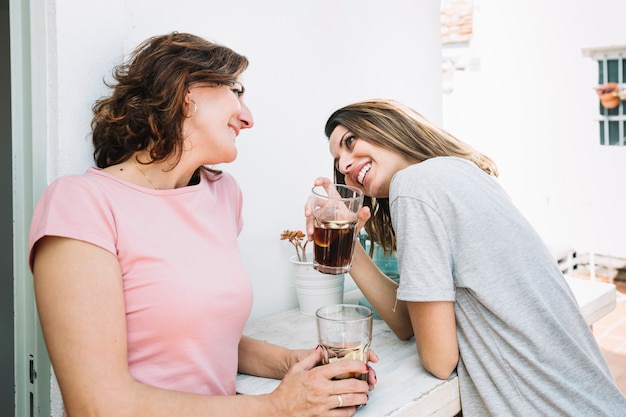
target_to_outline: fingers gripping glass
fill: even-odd
[[[368,308],[360,305],[338,304],[320,308],[316,312],[316,318],[318,334],[318,341],[323,353],[322,363],[327,364],[344,359],[350,359],[362,361],[367,364],[372,337],[372,322],[373,312]],[[334,379],[356,378],[367,381],[367,374],[342,374],[334,377]]]
[[[341,184],[330,184],[323,186],[317,186],[312,189],[311,208],[314,224],[314,268],[323,273],[336,275],[348,272],[351,266],[356,238],[356,227],[358,220],[357,212],[363,205],[363,192],[357,188]]]

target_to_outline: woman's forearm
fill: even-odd
[[[354,254],[353,264],[350,271],[351,276],[363,294],[381,317],[401,340],[408,340],[413,336],[413,332],[407,308],[406,302],[397,300],[396,295],[398,284],[381,272],[360,244],[356,244]]]
[[[239,363],[238,368],[239,372],[251,375],[277,379],[282,379],[287,372],[305,353],[299,355],[302,351],[292,350],[256,339],[245,336],[243,336],[239,345]]]

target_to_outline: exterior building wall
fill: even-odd
[[[49,79],[47,135],[48,182],[63,174],[83,172],[92,162],[89,135],[90,107],[94,100],[106,93],[102,80],[110,78],[111,68],[139,42],[152,35],[173,31],[188,31],[221,42],[250,57],[251,65],[245,76],[248,103],[254,113],[256,126],[238,137],[239,157],[234,163],[220,167],[234,174],[243,188],[245,228],[240,240],[244,261],[254,284],[255,300],[252,318],[259,318],[296,306],[294,283],[290,280],[288,258],[294,249],[278,238],[282,230],[304,228],[303,205],[314,177],[331,174],[332,164],[322,126],[333,109],[353,101],[375,97],[396,98],[422,112],[425,116],[492,156],[501,168],[501,180],[507,191],[548,242],[570,244],[580,250],[626,258],[626,216],[622,215],[625,199],[621,180],[626,177],[626,148],[598,146],[596,119],[597,108],[595,63],[582,55],[582,48],[626,44],[626,31],[619,30],[626,6],[622,0],[600,0],[593,2],[523,0],[504,2],[496,0],[474,0],[473,31],[468,50],[464,50],[463,70],[453,71],[442,98],[439,1],[307,0],[298,2],[239,0],[227,2],[188,2],[183,5],[164,0],[140,1],[114,0],[106,2],[47,2],[45,37],[48,45]],[[60,416],[60,397],[54,388],[52,417]]]
[[[443,101],[444,126],[459,137],[473,144],[496,160],[501,170],[501,181],[513,199],[550,245],[569,245],[581,252],[592,252],[613,257],[626,258],[626,218],[623,214],[626,198],[623,181],[626,176],[626,147],[600,146],[597,121],[599,101],[594,89],[597,85],[596,62],[582,54],[584,49],[626,44],[626,31],[620,30],[626,10],[626,3],[619,0],[601,0],[594,2],[581,2],[526,0],[503,2],[496,0],[474,0],[473,34],[462,54],[465,67],[448,75]],[[459,55],[458,49],[444,47],[444,55]]]

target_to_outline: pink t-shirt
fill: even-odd
[[[233,177],[226,173],[216,176],[205,171],[199,184],[170,190],[153,190],[129,183],[95,168],[90,168],[85,174],[58,178],[47,189],[36,207],[30,230],[29,249],[42,237],[48,235],[60,236],[86,241],[101,247],[117,256],[122,269],[128,333],[128,361],[131,373],[138,381],[162,388],[194,393],[218,395],[234,395],[238,358],[238,345],[252,306],[252,288],[241,261],[237,239],[243,225],[241,191]]]

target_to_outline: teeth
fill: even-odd
[[[362,168],[357,177],[357,182],[358,180],[359,184],[363,185],[363,180],[366,174],[372,166],[370,163],[368,163]]]

